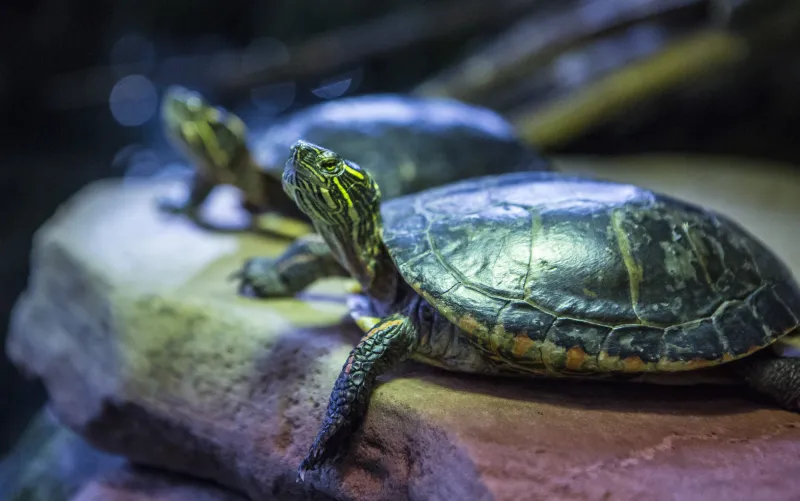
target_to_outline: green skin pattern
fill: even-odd
[[[610,322],[609,306],[598,307],[616,292],[590,293],[594,300],[580,303],[571,315],[561,314],[538,332],[543,336],[532,342],[534,319],[549,314],[533,307],[516,311],[511,301],[494,307],[492,295],[462,297],[460,310],[453,298],[467,289],[443,282],[435,297],[430,294],[442,278],[419,259],[429,254],[420,248],[419,233],[427,231],[428,237],[446,236],[445,244],[457,249],[458,228],[449,224],[435,236],[415,219],[415,199],[425,196],[424,192],[392,203],[392,209],[382,212],[380,188],[369,173],[329,149],[298,140],[283,175],[283,189],[312,222],[319,236],[297,243],[275,262],[272,269],[249,262],[238,272],[243,284],[256,284],[261,297],[283,297],[299,292],[315,279],[341,273],[329,264],[334,261],[362,286],[364,304],[353,313],[365,333],[344,364],[332,392],[320,430],[298,470],[298,482],[309,472],[334,458],[365,412],[377,376],[409,357],[454,371],[531,376],[619,377],[625,379],[643,373],[672,373],[724,365],[734,377],[787,409],[797,411],[800,403],[800,359],[782,358],[762,348],[789,334],[796,334],[800,321],[800,294],[789,274],[765,249],[746,263],[734,264],[734,274],[708,260],[703,266],[707,277],[720,276],[714,291],[734,289],[739,293],[725,293],[706,319],[694,320],[691,304],[693,290],[680,292],[684,305],[667,312],[653,306],[658,302],[639,295],[671,286],[665,282],[655,288],[637,287],[652,275],[660,279],[653,267],[643,277],[635,261],[620,263],[617,276],[626,276],[621,290],[627,304],[619,303],[619,319],[634,313],[637,321]],[[703,243],[695,233],[705,224],[713,226],[728,256],[736,253],[739,245],[756,245],[744,234],[723,226],[720,220],[641,190],[608,183],[608,191],[629,189],[635,196],[620,206],[638,218],[659,213],[635,209],[637,196],[701,226],[684,226],[693,245]],[[579,205],[581,210],[566,231],[572,231],[573,265],[593,271],[591,256],[608,256],[591,248],[592,242],[606,237],[620,239],[622,256],[633,259],[639,235],[650,241],[653,234],[624,226],[632,221],[623,215],[613,219],[624,231],[583,240],[584,249],[573,243],[596,229],[614,225],[582,227],[579,222],[590,205]],[[535,273],[544,296],[557,295],[578,272],[547,264]],[[478,231],[486,220],[497,241],[503,241],[503,229],[515,223],[514,207],[487,201],[488,209],[506,211],[502,219],[466,219],[469,232]],[[467,186],[467,196],[482,195],[477,186],[503,185],[513,194],[516,173],[477,180]],[[575,203],[580,182],[552,173],[531,173],[524,176],[554,176],[543,180],[567,186],[564,201]],[[465,209],[457,195],[451,206],[448,197],[437,192],[425,199],[444,207],[444,214]],[[723,351],[712,349],[701,327],[712,324],[722,326],[713,339],[726,339]],[[488,250],[469,246],[470,268],[478,268]],[[582,344],[583,362],[564,356],[564,350]],[[533,197],[537,184],[522,186],[516,194],[520,200]],[[662,350],[648,355],[648,350],[660,344],[648,344],[655,332],[662,338]],[[519,236],[532,234],[530,222],[523,223]],[[589,349],[588,340],[603,340],[602,348]],[[548,288],[546,280],[553,276],[562,281]],[[528,338],[512,332],[529,327]],[[658,319],[671,314],[680,316],[679,321]],[[597,318],[588,324],[583,316],[597,313]],[[526,273],[515,270],[502,273],[526,277]],[[674,252],[666,261],[680,264]],[[569,312],[569,304],[552,309]],[[638,219],[639,228],[647,228],[647,221]],[[755,339],[736,338],[749,332]],[[584,322],[578,331],[566,328]],[[493,321],[506,329],[489,328]],[[553,190],[543,184],[543,195]],[[552,212],[573,217],[574,212]],[[593,334],[606,328],[605,335]]]
[[[281,176],[289,147],[299,137],[334,145],[339,150],[363,159],[365,166],[389,189],[383,196],[390,198],[463,178],[495,172],[523,170],[551,170],[551,164],[518,139],[512,126],[499,115],[488,109],[455,101],[388,94],[373,94],[333,100],[298,111],[254,135],[251,150],[248,129],[239,117],[223,108],[213,106],[198,93],[176,85],[167,90],[162,101],[161,118],[165,134],[171,145],[188,159],[194,169],[188,195],[183,201],[166,198],[159,201],[160,208],[167,212],[186,215],[198,226],[216,230],[200,216],[200,209],[217,185],[228,184],[242,191],[242,206],[252,216],[250,230],[276,234],[259,223],[259,215],[273,213],[308,225],[309,219],[281,189]],[[371,147],[376,140],[383,145],[379,151]]]

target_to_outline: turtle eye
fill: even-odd
[[[337,170],[339,162],[334,158],[326,158],[328,159],[323,159],[319,162],[319,166],[321,170],[327,173],[333,173]]]

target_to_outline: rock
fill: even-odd
[[[100,452],[89,445],[82,438],[60,424],[45,407],[32,419],[16,446],[0,465],[0,499],[23,501],[141,501],[156,499],[167,501],[246,501],[242,496],[212,484],[187,477],[134,467],[127,463],[124,458]]]
[[[149,501],[153,500],[166,501],[247,501],[244,497],[209,483],[189,479],[185,477],[141,468],[124,468],[89,481],[71,501]]]
[[[360,333],[345,318],[343,280],[322,281],[298,299],[262,301],[239,297],[225,277],[250,255],[275,255],[286,245],[250,235],[204,233],[179,218],[160,215],[153,210],[154,198],[172,189],[170,184],[142,183],[124,186],[113,180],[89,185],[60,210],[37,234],[29,288],[15,307],[7,349],[16,364],[45,381],[53,406],[62,421],[102,450],[126,456],[134,462],[212,480],[255,499],[470,500],[720,499],[724,500],[787,499],[800,489],[800,478],[794,472],[800,448],[800,416],[747,398],[739,387],[680,387],[502,380],[453,374],[409,362],[385,378],[374,394],[367,418],[339,466],[308,475],[304,484],[295,484],[295,471],[317,431],[332,384]],[[236,203],[229,192],[217,192],[211,212],[223,218]]]
[[[60,424],[46,408],[35,415],[14,447],[0,465],[0,499],[26,501],[68,501],[83,485],[94,477],[117,468],[125,462],[123,458],[103,453],[92,448],[80,437]]]
[[[23,435],[9,455],[0,465],[0,499],[22,501],[141,501],[156,499],[167,501],[245,501],[243,497],[217,486],[187,477],[132,467],[123,458],[98,451],[85,442],[82,438],[60,424],[47,409],[42,409],[29,424]]]

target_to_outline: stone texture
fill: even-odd
[[[36,237],[30,286],[15,308],[7,350],[16,364],[45,381],[54,407],[63,422],[103,450],[123,455],[136,462],[215,481],[256,499],[595,500],[787,499],[800,489],[795,463],[800,451],[800,416],[748,399],[738,387],[680,387],[499,380],[450,374],[410,362],[385,377],[375,393],[365,422],[340,466],[309,475],[305,484],[294,484],[295,470],[316,432],[333,382],[359,333],[345,318],[342,280],[322,281],[298,299],[260,301],[238,297],[225,277],[248,256],[277,254],[286,245],[249,235],[203,233],[182,221],[154,213],[153,198],[173,188],[169,185],[139,184],[127,186],[108,181],[90,185],[58,212]],[[227,218],[234,201],[226,190],[216,195],[211,217]],[[777,212],[764,211],[761,226],[780,218]],[[569,164],[564,168],[578,172],[585,164]],[[796,249],[782,249],[782,256],[796,256]],[[747,213],[746,199],[736,207]]]
[[[0,465],[0,499],[11,501],[141,501],[152,500],[175,501],[246,501],[244,497],[213,484],[188,477],[146,469],[133,467],[122,457],[104,453],[95,449],[79,436],[64,426],[45,408],[32,419],[16,446]]]
[[[91,480],[73,497],[71,501],[232,501],[246,501],[246,498],[207,482],[192,480],[185,477],[147,469],[137,468],[124,468]],[[269,501],[269,497],[264,500]]]
[[[117,468],[125,462],[123,458],[103,453],[92,448],[79,436],[59,424],[53,415],[45,407],[30,422],[15,446],[0,464],[0,500],[37,501],[68,501],[88,481],[94,477]]]

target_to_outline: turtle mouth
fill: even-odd
[[[310,143],[300,140],[299,140],[291,147],[291,158],[290,160],[294,169],[297,170],[302,171],[306,169],[312,169],[316,163],[318,155],[317,151],[310,147]]]
[[[325,186],[314,171],[318,156],[316,152],[303,147],[303,143],[300,141],[296,145],[292,147],[291,156],[287,161],[284,168],[283,179],[284,184],[291,183],[296,188],[301,188],[305,185]]]
[[[282,176],[282,186],[284,191],[293,201],[297,202],[296,196],[297,184],[297,171],[291,158],[286,164]]]

